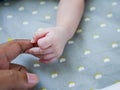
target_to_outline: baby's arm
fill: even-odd
[[[83,13],[84,7],[84,0],[60,0],[58,11],[57,15],[57,19],[56,26],[65,28],[66,31],[69,35],[69,40],[74,34],[74,33],[76,30],[81,19]]]
[[[68,40],[73,36],[75,31],[76,31],[77,28],[83,13],[84,5],[84,0],[61,0],[59,4],[58,11],[57,15],[56,26],[51,28],[46,28],[39,31],[35,33],[35,34],[32,41],[33,43],[37,43],[38,47],[30,48],[32,49],[27,50],[27,52],[32,54],[38,57],[39,57],[41,62],[48,63],[57,59],[62,55],[64,48]]]

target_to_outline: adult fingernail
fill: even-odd
[[[27,73],[28,83],[31,84],[37,84],[39,81],[38,76],[35,74]]]

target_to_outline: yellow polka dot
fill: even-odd
[[[69,44],[74,44],[74,41],[73,40],[69,40],[68,43]]]
[[[87,55],[91,53],[91,51],[89,50],[85,50],[84,53],[84,55]]]
[[[66,59],[64,58],[60,58],[59,62],[61,63],[66,62]]]
[[[2,29],[2,27],[0,27],[0,32]]]
[[[37,61],[35,62],[34,62],[33,66],[36,67],[40,67],[40,63],[41,62]]]
[[[40,1],[40,5],[43,5],[47,2],[44,1]]]
[[[85,68],[84,66],[79,66],[78,69],[78,71],[82,71],[86,69]]]
[[[84,30],[80,29],[79,29],[75,32],[78,33],[80,33]]]
[[[12,41],[12,38],[8,38],[8,41]]]
[[[9,2],[5,2],[4,4],[5,6],[9,6],[11,4]]]
[[[108,18],[110,18],[114,15],[112,13],[108,13],[106,16]]]
[[[42,88],[39,90],[48,90],[46,88]]]
[[[51,19],[51,16],[50,15],[46,15],[45,18],[47,20]]]
[[[119,46],[117,42],[113,42],[112,44],[112,48],[117,48]]]
[[[120,83],[120,80],[118,80],[114,82],[114,84],[119,83]]]
[[[100,27],[106,27],[106,25],[107,24],[104,23],[100,24]]]
[[[92,88],[90,88],[90,90],[95,90]]]
[[[7,15],[8,20],[9,19],[13,18],[13,16],[11,15]]]
[[[58,73],[57,72],[53,72],[51,75],[51,78],[55,78],[58,77]]]
[[[104,57],[104,61],[105,63],[110,62],[110,58],[108,57]]]
[[[71,81],[68,83],[68,87],[70,88],[75,87],[75,82]]]
[[[90,19],[91,18],[87,17],[83,20],[86,22],[90,21]]]
[[[19,6],[19,11],[23,11],[24,9],[24,7],[22,5],[20,8]]]
[[[100,73],[96,73],[95,75],[95,79],[99,79],[102,78],[102,74]]]
[[[98,39],[100,36],[98,34],[94,34],[93,37],[93,39]]]
[[[30,23],[27,21],[23,21],[22,25],[23,24],[24,25],[28,25]]]
[[[32,12],[33,16],[34,15],[38,13],[38,12],[39,11],[35,10],[33,11]]]
[[[120,32],[120,28],[119,29],[118,27],[117,32]]]
[[[93,5],[91,8],[90,6],[90,11],[95,11],[96,9],[95,5],[94,7]]]
[[[112,2],[112,6],[115,6],[119,4],[116,2]]]

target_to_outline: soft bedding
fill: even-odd
[[[37,58],[31,55],[25,54],[23,54],[17,57],[12,63],[17,63],[22,65],[26,67],[31,72],[35,73],[39,76],[40,80],[39,84],[36,86],[35,90],[89,90],[100,89],[111,85],[119,82],[120,80],[120,9],[119,11],[120,5],[120,1],[118,0],[86,0],[85,5],[85,11],[81,22],[74,36],[71,40],[69,40],[67,45],[66,46],[63,54],[58,60],[58,61],[53,63],[47,64],[40,63]],[[55,26],[55,23],[57,7],[59,1],[57,0],[5,0],[0,2],[0,43],[1,43],[14,39],[31,39],[34,33],[37,29]]]

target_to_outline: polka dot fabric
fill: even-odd
[[[31,55],[25,54],[23,54],[17,57],[12,63],[17,63],[23,65],[28,68],[31,72],[35,73],[39,76],[40,80],[39,84],[36,86],[35,90],[89,90],[93,90],[105,87],[111,85],[120,81],[120,59],[119,61],[120,55],[120,25],[119,27],[120,21],[120,15],[119,11],[120,5],[119,6],[120,2],[119,0],[105,0],[86,0],[85,11],[81,22],[77,31],[72,39],[68,41],[67,46],[66,46],[63,54],[59,59],[58,61],[53,63],[47,64],[43,64],[37,61],[39,59]],[[1,43],[12,40],[13,39],[19,39],[21,38],[26,39],[31,39],[35,31],[39,29],[44,28],[50,27],[55,25],[56,12],[57,12],[58,5],[58,1],[56,0],[7,0],[0,2],[0,43]]]

